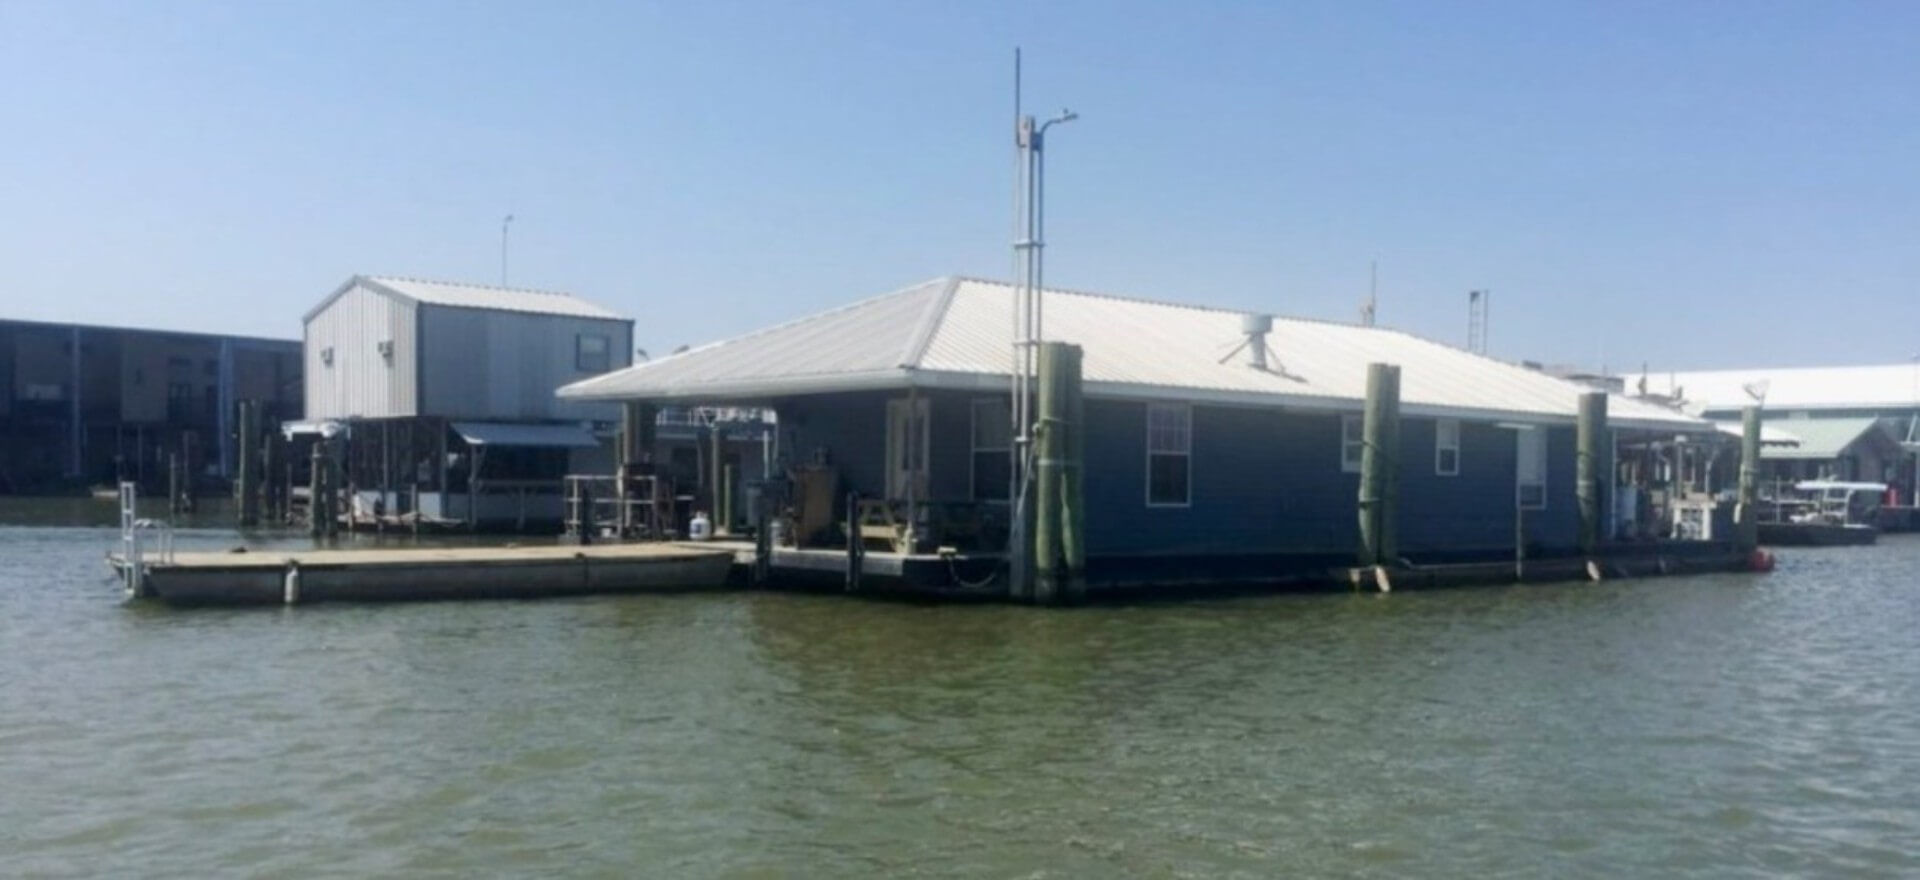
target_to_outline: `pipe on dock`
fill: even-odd
[[[1583,555],[1590,560],[1597,557],[1602,539],[1603,523],[1600,473],[1601,467],[1600,455],[1608,433],[1608,398],[1606,392],[1582,393],[1579,399],[1576,433],[1576,493],[1579,516],[1579,539]]]

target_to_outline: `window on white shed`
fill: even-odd
[[[1361,472],[1364,447],[1364,425],[1362,415],[1342,415],[1341,468],[1344,472],[1355,473]]]
[[[610,339],[604,335],[582,334],[576,337],[576,369],[583,372],[604,373],[610,369]]]
[[[1435,422],[1436,438],[1435,471],[1437,475],[1450,476],[1459,474],[1460,465],[1460,422],[1454,419],[1440,419]]]
[[[1147,411],[1147,506],[1184,506],[1190,504],[1191,424],[1191,408],[1185,405],[1171,404],[1149,404]]]
[[[1524,509],[1544,509],[1547,504],[1547,443],[1546,430],[1541,427],[1517,431],[1516,487],[1518,504]]]

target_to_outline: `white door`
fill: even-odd
[[[929,401],[923,398],[910,400],[903,398],[888,400],[887,415],[887,495],[890,500],[908,500],[910,494],[915,501],[926,501],[929,438],[928,423]]]

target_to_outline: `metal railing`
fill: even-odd
[[[146,519],[137,517],[138,490],[135,482],[121,482],[119,486],[119,497],[122,553],[121,558],[121,573],[126,594],[130,597],[144,596],[144,583],[148,561],[146,557],[146,535],[152,534],[158,537],[158,563],[169,564],[175,561],[174,528],[164,520]]]

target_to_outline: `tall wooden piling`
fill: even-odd
[[[259,525],[259,486],[257,454],[259,404],[251,399],[237,402],[237,434],[233,446],[238,456],[233,482],[237,498],[237,520],[239,528],[251,528]]]
[[[1085,526],[1082,419],[1084,412],[1081,391],[1081,348],[1063,343],[1045,342],[1038,349],[1038,424],[1035,436],[1033,546],[1033,600],[1042,603],[1068,602],[1082,597],[1085,591]]]
[[[1579,538],[1582,552],[1590,561],[1597,557],[1603,538],[1603,502],[1600,475],[1603,469],[1602,450],[1608,436],[1608,398],[1606,392],[1583,393],[1579,398],[1576,434],[1576,493],[1580,524]]]
[[[177,516],[183,510],[182,471],[181,455],[177,452],[168,454],[168,498],[167,509],[169,517]]]
[[[1363,419],[1361,467],[1358,495],[1360,540],[1359,564],[1364,567],[1390,565],[1398,558],[1396,516],[1398,453],[1398,366],[1374,362],[1368,367],[1367,395]]]
[[[278,430],[270,428],[260,441],[262,508],[261,514],[267,523],[277,525],[284,524],[284,497],[281,490],[283,484],[279,477],[284,451],[282,436]]]
[[[1063,599],[1076,603],[1086,595],[1086,510],[1084,500],[1085,422],[1083,384],[1083,349],[1075,345],[1063,345],[1058,359],[1063,377],[1062,382],[1065,440],[1061,478],[1062,482],[1061,541],[1064,568]]]
[[[310,523],[310,533],[316,537],[324,537],[333,533],[335,522],[332,502],[334,489],[326,439],[316,439],[312,447],[308,511]]]
[[[1060,343],[1040,343],[1037,354],[1038,404],[1034,456],[1035,510],[1033,536],[1033,600],[1047,605],[1059,600],[1060,590],[1061,463],[1063,458],[1064,423],[1061,353],[1065,346]]]
[[[1743,409],[1741,455],[1738,485],[1738,502],[1735,510],[1736,534],[1740,549],[1750,553],[1758,547],[1757,493],[1761,444],[1762,416],[1759,406],[1750,406]]]
[[[731,535],[735,530],[735,499],[738,486],[737,477],[737,464],[723,464],[716,516],[714,525],[717,533]]]

